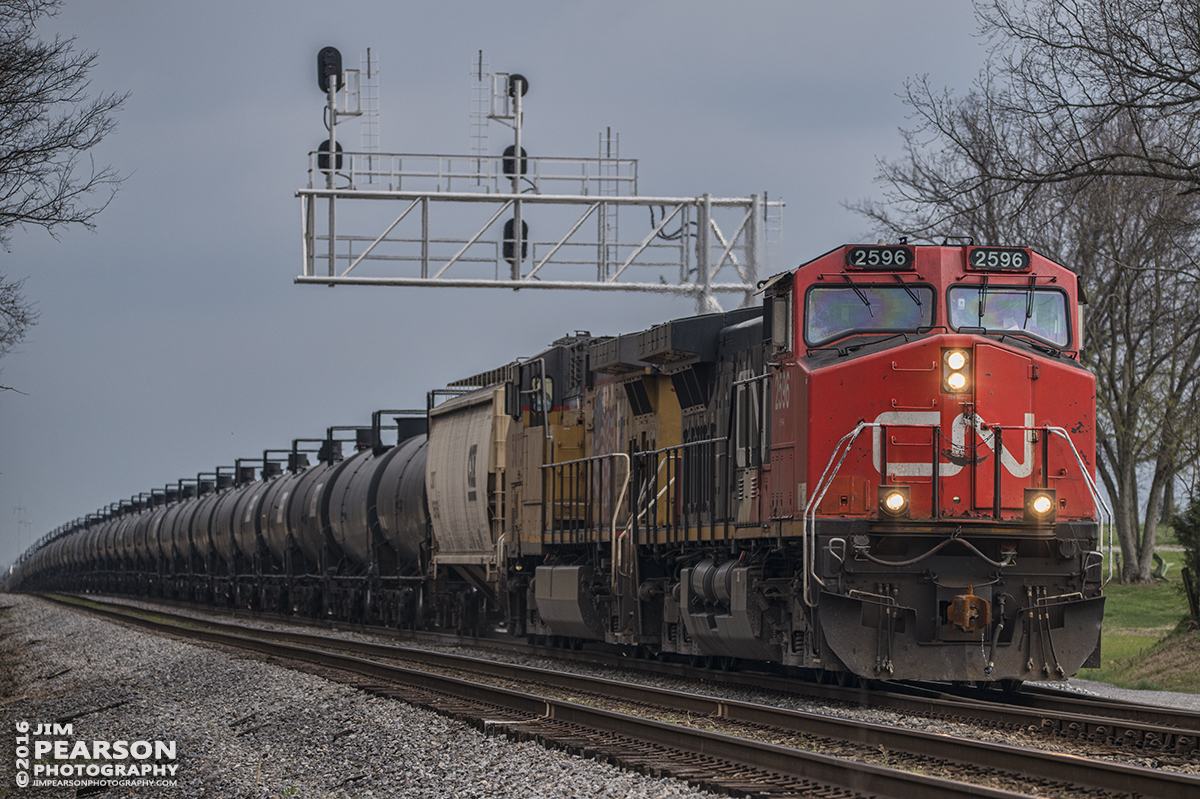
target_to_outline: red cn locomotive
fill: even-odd
[[[1006,680],[1061,678],[1096,660],[1103,604],[1094,471],[1095,430],[1094,377],[1078,363],[1081,329],[1077,276],[1026,248],[878,246],[842,247],[774,281],[768,289],[772,323],[773,412],[771,473],[773,517],[791,517],[790,531],[804,539],[801,597],[817,644],[812,653],[858,674],[905,679]]]

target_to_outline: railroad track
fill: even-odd
[[[390,645],[365,643],[295,631],[278,632],[87,600],[57,598],[91,612],[168,633],[244,649],[321,671],[334,670],[352,675],[348,681],[373,692],[435,709],[493,732],[541,742],[659,776],[668,774],[712,790],[767,797],[803,795],[838,796],[874,795],[903,796],[1125,795],[1182,797],[1200,794],[1200,778],[1162,771],[856,721],[493,661]],[[1174,727],[1176,739],[1199,736],[1200,724],[1186,730]]]
[[[721,685],[827,701],[923,717],[935,721],[1014,731],[1058,741],[1067,740],[1091,757],[1117,757],[1132,750],[1162,765],[1177,766],[1200,761],[1200,713],[1076,694],[1029,684],[1018,694],[987,689],[973,689],[928,683],[883,683],[871,689],[819,684],[780,674],[745,671],[728,672],[678,663],[632,658],[598,649],[578,651],[532,645],[512,640],[467,638],[455,635],[316,621],[228,608],[214,610],[222,615],[259,621],[265,618],[287,625],[338,631],[346,630],[388,638],[402,638],[444,645],[487,646],[522,655],[577,662],[676,678],[692,684]],[[329,636],[285,638],[301,644],[321,645]],[[193,605],[168,601],[161,603],[195,612]],[[192,619],[188,614],[174,614],[173,618]]]

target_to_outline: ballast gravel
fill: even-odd
[[[778,707],[871,723],[1020,746],[1063,754],[1080,755],[1080,744],[1029,730],[993,728],[964,721],[931,718],[865,705],[764,691],[734,684],[690,682],[677,678],[634,670],[617,671],[603,666],[560,660],[554,661],[491,647],[443,646],[405,641],[401,645],[467,655],[570,673],[602,677],[650,686]],[[1200,710],[1200,697],[1170,692],[1128,691],[1103,684],[1072,679],[1066,683],[1042,683],[1061,690],[1183,709]],[[1131,748],[1113,750],[1098,756],[1106,760],[1196,775],[1200,773],[1200,762],[1164,762],[1154,753]],[[346,630],[313,632],[375,643],[398,643],[393,639],[374,634]],[[230,621],[228,615],[197,607],[180,608],[172,606],[170,611],[202,619]],[[252,619],[238,618],[235,623],[270,630],[296,629],[291,626],[264,618]],[[161,609],[161,605],[124,597],[105,597],[104,601],[120,603],[152,610]]]
[[[14,795],[23,799],[85,795],[97,797],[215,797],[219,798],[400,797],[712,797],[679,781],[646,777],[592,761],[482,732],[437,714],[276,665],[135,630],[26,596],[0,594],[0,724],[8,741],[2,751],[13,753],[19,721],[34,725],[71,717],[72,734],[53,736],[71,741],[175,741],[177,771],[175,785],[128,785],[98,790],[65,786],[19,788]],[[0,796],[13,789],[18,769],[13,756],[0,757]]]

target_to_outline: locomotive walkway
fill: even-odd
[[[162,632],[253,651],[325,673],[331,670],[350,674],[349,681],[361,688],[428,707],[517,739],[531,739],[652,774],[667,774],[719,791],[758,796],[829,795],[941,796],[1090,795],[1195,796],[1200,790],[1200,777],[857,721],[480,659],[296,632],[276,632],[123,606],[68,600],[92,612]],[[1105,746],[1136,743],[1187,760],[1195,759],[1200,726],[1194,714],[1171,714],[1138,706],[1104,703],[1105,718],[1071,711],[988,706],[975,697],[912,696],[895,700],[919,705],[935,715],[991,718],[996,725],[1047,724],[1058,734]],[[1059,698],[1034,696],[1029,703],[1062,702]]]

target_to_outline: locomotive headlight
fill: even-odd
[[[1041,488],[1026,488],[1024,501],[1025,517],[1026,522],[1043,523],[1051,523],[1056,519],[1057,498],[1055,489]]]
[[[908,516],[910,495],[908,486],[885,485],[878,488],[879,508],[882,514],[896,518]]]
[[[942,391],[948,393],[961,393],[969,390],[969,369],[970,359],[967,351],[962,349],[943,349],[942,360],[943,365],[942,374]]]

